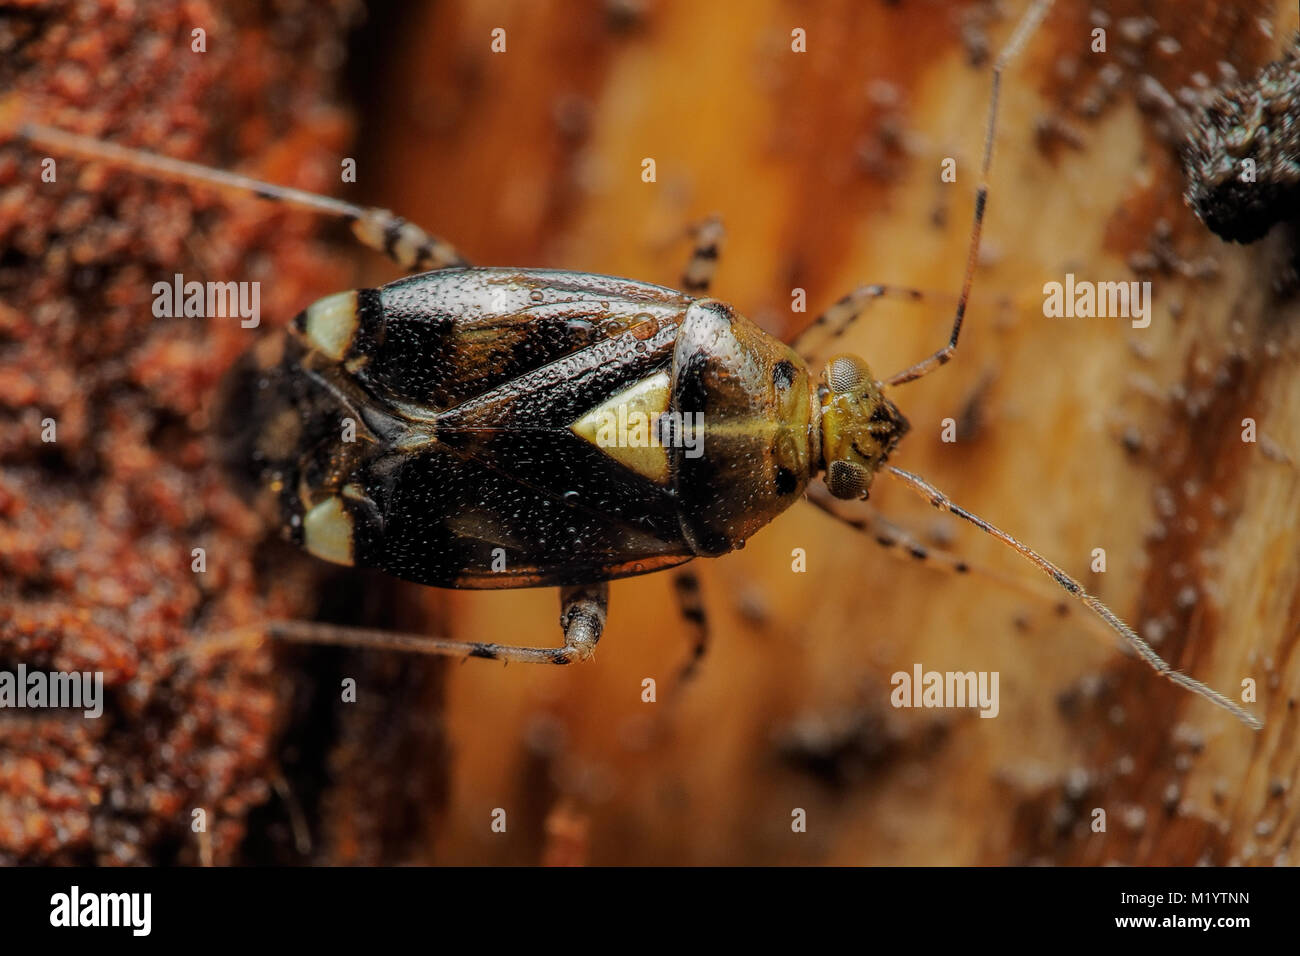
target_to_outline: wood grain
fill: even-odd
[[[677,695],[668,680],[685,650],[664,576],[616,584],[607,635],[594,663],[561,672],[467,664],[449,676],[447,722],[455,753],[452,792],[434,859],[459,862],[537,860],[545,805],[556,800],[587,819],[590,862],[727,863],[1285,862],[1294,827],[1297,594],[1297,471],[1239,440],[1244,416],[1293,454],[1300,450],[1295,307],[1269,292],[1280,240],[1242,249],[1214,240],[1181,204],[1181,170],[1131,95],[1136,75],[1150,71],[1173,89],[1225,58],[1247,74],[1278,51],[1295,11],[1197,4],[1109,4],[1113,58],[1091,57],[1084,9],[1062,3],[1008,77],[977,299],[956,361],[896,396],[914,425],[896,460],[1062,563],[1142,629],[1162,634],[1158,649],[1177,665],[1231,693],[1253,677],[1267,728],[1257,735],[1151,674],[1083,620],[976,578],[960,580],[898,562],[809,507],[795,507],[737,554],[700,566],[715,639],[698,681]],[[1012,25],[978,4],[652,3],[632,30],[604,29],[600,6],[496,3],[420,6],[409,12],[366,125],[373,197],[454,238],[474,261],[589,269],[672,283],[687,248],[674,238],[691,219],[720,212],[730,233],[714,292],[778,334],[807,319],[790,313],[791,288],[806,287],[811,313],[863,281],[895,282],[951,294],[958,287],[989,85],[988,65],[971,66],[982,21],[995,48]],[[1044,319],[1041,286],[1065,274],[1131,280],[1130,257],[1152,244],[1163,219],[1179,257],[1217,263],[1213,280],[1154,274],[1154,322],[1144,331],[1107,319]],[[427,594],[462,638],[558,641],[554,594]],[[951,304],[941,299],[924,307],[881,303],[842,343],[886,374],[941,344]],[[928,668],[1001,672],[999,718],[889,707],[889,676],[920,661]],[[995,544],[935,516],[899,488],[879,485],[871,503],[926,536],[938,529],[963,556],[1014,574],[1033,574]],[[1119,54],[1121,20],[1148,11],[1178,51]],[[1122,83],[1096,117],[1080,110],[1105,61],[1121,64]],[[940,422],[975,403],[979,427],[956,445],[939,441]],[[492,808],[514,808],[526,832],[491,833]],[[1074,147],[1034,131],[1045,116],[1079,139]],[[957,186],[938,182],[941,157],[958,158]],[[490,54],[488,32],[505,27],[509,52]],[[1107,573],[1087,574],[1095,547],[1107,549]],[[793,807],[809,811],[809,833],[791,833]],[[808,53],[790,53],[792,28],[808,30]],[[659,680],[659,703],[640,701],[644,677]],[[794,547],[808,550],[809,573],[790,572]],[[658,183],[639,180],[645,156],[656,158]],[[1107,810],[1107,833],[1089,830],[1094,807]],[[1275,24],[1274,40],[1261,33],[1256,14]]]

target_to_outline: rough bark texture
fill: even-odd
[[[43,722],[7,734],[0,769],[0,854],[20,859],[196,859],[187,808],[217,801],[227,808],[216,860],[672,863],[1288,863],[1296,827],[1300,472],[1281,455],[1300,456],[1300,326],[1289,237],[1278,231],[1251,247],[1222,244],[1182,205],[1183,172],[1159,118],[1135,104],[1142,74],[1174,91],[1226,60],[1245,76],[1279,55],[1297,26],[1293,4],[1060,3],[1008,76],[978,290],[956,360],[895,396],[914,426],[895,459],[1062,564],[1152,638],[1171,663],[1234,695],[1253,678],[1266,728],[1256,735],[1117,651],[1076,609],[1060,618],[1046,579],[1041,603],[975,575],[960,579],[898,561],[807,505],[798,505],[736,554],[699,565],[715,640],[695,682],[679,690],[671,680],[686,651],[666,575],[615,583],[607,632],[595,661],[569,669],[503,667],[477,661],[446,669],[444,742],[439,667],[406,659],[290,654],[171,675],[154,660],[204,627],[311,609],[316,566],[280,552],[257,573],[257,529],[219,483],[198,427],[218,374],[245,340],[227,326],[207,330],[148,318],[148,283],[180,268],[264,279],[263,314],[278,323],[341,280],[308,221],[114,177],[41,191],[26,155],[0,152],[0,404],[16,413],[0,423],[3,659],[72,667],[106,653],[115,664],[114,714],[96,729]],[[730,232],[713,293],[780,335],[862,282],[902,283],[941,293],[921,306],[882,301],[840,343],[887,375],[941,345],[961,273],[990,81],[988,63],[1024,4],[857,3],[495,2],[375,7],[350,47],[345,96],[357,109],[358,185],[329,185],[346,133],[330,113],[332,57],[303,55],[342,36],[343,13],[307,8],[266,20],[180,7],[152,29],[180,45],[197,10],[240,31],[239,57],[265,48],[261,69],[232,71],[210,53],[187,85],[143,71],[80,93],[50,65],[72,56],[45,15],[6,13],[7,29],[29,29],[18,79],[61,123],[389,206],[454,241],[473,262],[588,269],[674,284],[687,252],[683,226],[716,211]],[[347,576],[354,584],[322,613],[526,644],[559,642],[555,593],[444,593]],[[891,708],[890,676],[919,662],[927,669],[1000,672],[1000,714]],[[1093,281],[1151,279],[1153,323],[1043,317],[1041,288],[1070,272]],[[1034,573],[994,542],[941,517],[882,477],[870,503],[933,543],[1012,575]],[[198,584],[188,570],[190,547],[205,534],[222,570]],[[334,705],[341,676],[358,677],[363,705]],[[1107,16],[1108,55],[1088,52],[1095,14]],[[58,448],[40,445],[39,420],[60,420]],[[940,161],[957,158],[958,183],[940,182]],[[962,424],[955,445],[939,440],[945,417]],[[1242,443],[1242,419],[1257,421],[1262,441]],[[809,313],[790,312],[793,288],[806,289]],[[1088,574],[1094,548],[1106,549],[1107,572]],[[138,46],[146,30],[130,23],[113,28]],[[807,550],[808,573],[791,572],[792,549]],[[793,28],[807,30],[807,53],[790,52]],[[658,702],[642,702],[643,679],[658,680]],[[490,52],[494,27],[506,29],[506,53]],[[791,832],[793,809],[807,811],[807,833]],[[641,181],[643,158],[656,160],[657,183]],[[507,833],[492,832],[493,809],[507,810]],[[368,282],[394,274],[371,257]]]
[[[443,785],[436,716],[442,678],[428,663],[321,657],[299,670],[290,657],[274,668],[266,651],[195,655],[196,638],[276,615],[312,613],[319,570],[287,550],[262,547],[263,529],[219,469],[211,422],[221,376],[241,350],[346,276],[345,260],[313,239],[321,223],[252,202],[234,205],[129,175],[57,160],[55,183],[41,181],[41,153],[0,145],[0,667],[104,672],[107,706],[100,720],[17,709],[0,713],[0,862],[168,863],[277,860],[394,861],[407,860]],[[328,190],[350,123],[333,100],[356,4],[281,3],[273,12],[255,4],[86,2],[0,5],[0,85],[33,119],[178,156],[240,167],[275,181]],[[232,320],[154,319],[152,285],[179,272],[188,279],[260,280],[264,327],[251,333]],[[386,584],[340,589],[334,613],[360,618]],[[367,682],[372,694],[354,708],[334,707],[343,673]],[[206,572],[193,572],[194,548],[205,549]],[[205,53],[193,50],[195,28],[204,29]],[[54,421],[54,443],[41,440],[45,420]],[[195,832],[195,810],[204,810],[206,831]],[[431,725],[407,717],[433,711]]]

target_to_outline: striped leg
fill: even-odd
[[[797,333],[789,343],[805,360],[811,367],[828,346],[837,339],[879,298],[896,297],[912,303],[923,302],[930,294],[917,289],[887,285],[873,284],[859,287],[838,300]],[[806,352],[808,337],[819,332],[825,333],[816,347]]]
[[[895,285],[870,284],[862,286],[843,296],[795,334],[787,343],[799,353],[810,368],[816,368],[827,355],[830,346],[841,336],[879,300],[888,299],[912,305],[924,305],[941,302],[957,303],[957,294]],[[990,308],[1002,310],[1036,307],[1039,303],[1026,297],[1001,294],[984,296],[975,291],[971,297]]]
[[[299,189],[272,184],[243,175],[127,147],[19,119],[15,101],[0,101],[0,135],[9,134],[16,140],[59,154],[131,170],[153,179],[205,186],[230,195],[251,196],[337,217],[349,223],[353,234],[364,246],[381,252],[407,271],[418,272],[468,265],[452,245],[387,210],[356,204]]]
[[[807,496],[810,503],[836,520],[869,537],[896,557],[913,561],[933,569],[962,576],[976,574],[1040,602],[1051,604],[1054,613],[1063,617],[1069,614],[1070,604],[1037,589],[1020,579],[968,561],[949,552],[930,549],[912,533],[868,508],[854,508],[850,515],[847,503],[835,498],[821,485],[813,484],[808,487]]]
[[[682,275],[681,283],[683,291],[695,296],[703,296],[707,294],[711,286],[716,270],[725,231],[720,219],[714,215],[693,226],[694,247],[691,257]]]
[[[687,626],[690,650],[687,659],[678,672],[678,683],[684,683],[694,677],[701,661],[707,651],[710,635],[707,615],[702,599],[698,577],[691,569],[683,568],[675,571],[673,584],[681,615]]]
[[[449,639],[378,629],[362,628],[307,621],[279,620],[199,641],[188,652],[188,656],[218,653],[240,646],[254,646],[263,634],[288,642],[352,647],[369,650],[386,650],[453,657],[564,665],[585,660],[591,657],[603,631],[607,615],[608,582],[566,587],[561,590],[562,611],[559,619],[564,632],[564,646],[558,648],[526,647]]]

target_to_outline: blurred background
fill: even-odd
[[[956,577],[899,559],[802,502],[735,554],[697,564],[713,638],[694,682],[674,683],[689,648],[665,574],[613,583],[607,632],[593,661],[563,670],[298,648],[218,655],[194,651],[199,635],[275,616],[309,616],[535,646],[560,643],[556,592],[445,592],[328,568],[273,542],[223,479],[209,432],[222,374],[251,340],[236,322],[153,320],[149,286],[177,272],[262,281],[263,335],[323,294],[396,277],[384,258],[355,250],[338,224],[69,162],[56,184],[41,184],[32,152],[0,145],[0,408],[0,627],[0,664],[107,670],[112,706],[100,722],[0,717],[0,862],[608,864],[1289,864],[1296,825],[1300,478],[1300,408],[1293,248],[1281,233],[1249,247],[1222,244],[1182,204],[1182,165],[1134,90],[1150,75],[1169,90],[1221,83],[1224,62],[1246,76],[1280,55],[1298,26],[1291,3],[1059,2],[1007,75],[977,289],[955,361],[894,395],[914,427],[894,459],[1078,575],[1176,666],[1231,694],[1252,678],[1267,727],[1257,735],[1135,662],[1008,551],[881,479],[869,504],[928,544],[1027,583],[1042,599],[981,575]],[[693,221],[718,213],[729,233],[712,291],[775,335],[788,336],[843,294],[868,281],[914,286],[932,293],[923,304],[882,300],[841,341],[885,377],[943,343],[963,268],[994,57],[1026,3],[599,0],[372,3],[80,3],[0,5],[0,80],[42,121],[394,210],[448,238],[475,264],[560,267],[677,285]],[[1042,285],[1066,276],[1153,282],[1153,323],[1043,317]],[[1000,672],[1000,715],[890,707],[891,673],[931,670]],[[195,541],[208,548],[209,572],[189,571]],[[38,439],[47,414],[61,423],[56,447]],[[192,808],[209,808],[209,833],[190,832]],[[357,183],[338,182],[341,158],[357,159]],[[338,702],[344,677],[358,680],[358,703]],[[1260,444],[1240,441],[1245,417],[1258,421]],[[1095,547],[1106,549],[1107,572],[1089,573]],[[1108,53],[1090,52],[1096,27],[1107,30]],[[956,158],[957,183],[940,181],[944,158]],[[793,549],[806,550],[807,573],[792,573]],[[806,290],[807,313],[791,311],[793,289]]]

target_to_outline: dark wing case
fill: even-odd
[[[353,562],[425,584],[469,588],[501,588],[579,583],[644,573],[688,561],[693,554],[681,531],[674,492],[622,466],[569,428],[583,414],[648,375],[671,368],[674,344],[689,297],[661,287],[603,276],[538,270],[462,269],[422,274],[358,293],[358,329],[342,362],[330,362],[299,347],[290,349],[270,391],[293,409],[303,431],[291,441],[300,457],[272,462],[270,480],[278,480],[283,524],[300,543],[304,512],[328,496],[339,495],[353,525]],[[342,442],[339,422],[346,416],[359,422],[356,443]]]

